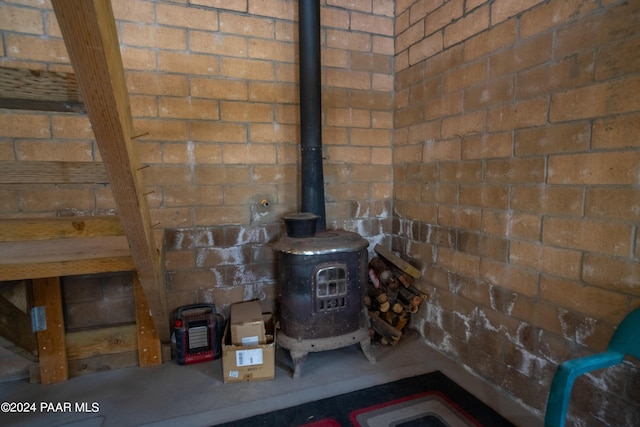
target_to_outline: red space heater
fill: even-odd
[[[221,342],[224,329],[224,317],[216,312],[214,304],[193,304],[178,308],[176,316],[174,333],[176,342],[176,353],[178,364],[184,365],[217,359],[221,356]]]

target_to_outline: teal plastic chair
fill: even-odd
[[[637,308],[626,316],[617,328],[610,340],[606,351],[593,355],[566,361],[559,365],[552,381],[545,416],[545,427],[564,427],[572,388],[576,378],[585,373],[592,371],[609,367],[621,363],[627,354],[640,359],[640,308]]]

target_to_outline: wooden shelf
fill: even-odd
[[[0,108],[45,111],[68,112],[85,114],[86,110],[83,103],[76,79],[74,74],[41,70],[16,69],[0,67]]]
[[[108,180],[103,163],[99,162],[67,162],[45,161],[0,161],[0,184],[20,185],[29,184],[89,184],[87,185],[107,184]]]

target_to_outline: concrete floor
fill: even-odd
[[[373,346],[378,363],[369,363],[358,346],[309,354],[300,379],[292,379],[292,363],[287,351],[276,349],[276,378],[270,381],[228,384],[222,383],[222,368],[220,360],[184,366],[180,366],[173,362],[150,368],[128,368],[77,377],[63,383],[50,385],[30,384],[25,380],[0,383],[0,402],[36,403],[35,413],[0,413],[0,424],[4,426],[69,426],[78,427],[119,426],[209,426],[372,386],[436,370],[440,370],[518,426],[542,426],[541,419],[497,390],[423,344],[417,334],[409,334],[393,347]],[[46,412],[46,405],[59,402],[69,402],[73,411],[60,413]],[[86,404],[87,412],[75,412],[75,404]]]

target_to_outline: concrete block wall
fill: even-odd
[[[636,1],[436,1],[406,0],[396,1],[393,248],[420,263],[427,274],[423,286],[432,296],[417,322],[427,342],[544,414],[549,387],[558,362],[603,350],[620,319],[640,303],[640,256],[638,222],[640,207],[640,103],[636,95],[640,90],[640,3]],[[640,366],[635,360],[618,367],[588,375],[576,383],[570,410],[570,425],[636,425],[640,423],[640,402],[637,391]]]
[[[255,296],[264,299],[265,310],[274,308],[276,265],[269,245],[283,233],[281,215],[299,210],[300,201],[297,12],[297,0],[192,0],[188,1],[112,0],[128,87],[139,158],[142,162],[154,229],[164,231],[168,302],[171,310],[183,304],[214,301],[222,307]],[[360,232],[374,243],[390,232],[392,181],[394,6],[392,0],[321,0],[322,38],[323,134],[328,228],[337,227]],[[0,160],[100,161],[100,154],[96,147],[88,117],[67,114],[0,110]],[[69,60],[49,1],[0,0],[0,66],[71,71]],[[39,186],[0,187],[0,217],[19,217],[115,214],[115,204],[108,186]]]

